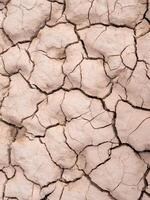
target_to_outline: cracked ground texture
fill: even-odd
[[[150,200],[150,0],[0,0],[0,200]]]

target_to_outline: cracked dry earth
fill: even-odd
[[[0,200],[7,200],[138,200],[150,200],[150,0],[23,0],[0,0]]]

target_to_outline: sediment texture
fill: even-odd
[[[15,199],[21,200],[150,200],[150,0],[0,0],[0,7],[0,199],[5,200]]]

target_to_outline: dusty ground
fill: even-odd
[[[0,0],[0,7],[0,199],[5,200],[15,199],[20,200],[144,200],[150,199],[150,0],[13,0]]]

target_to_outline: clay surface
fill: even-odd
[[[0,7],[0,200],[150,200],[150,195],[150,0],[0,0]]]

